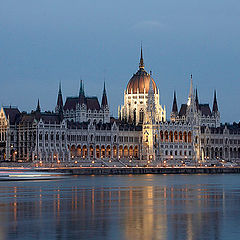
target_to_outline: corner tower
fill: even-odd
[[[155,108],[156,120],[157,122],[166,121],[166,111],[164,106],[164,108],[160,105],[159,100],[159,91],[157,87],[155,82],[152,77],[145,69],[142,46],[141,48],[139,67],[138,71],[132,76],[128,83],[125,91],[124,92],[124,105],[119,107],[119,116],[120,120],[128,122],[133,122],[136,124],[142,124],[144,120],[144,115],[146,114],[147,106],[148,94],[150,86],[151,81],[154,96],[155,104],[156,110]]]

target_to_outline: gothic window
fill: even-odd
[[[170,130],[169,137],[170,142],[173,142],[173,132],[171,131]]]
[[[163,131],[160,131],[160,138],[163,143]]]
[[[192,139],[191,138],[191,132],[188,132],[188,143],[191,143]]]
[[[174,135],[174,141],[177,142],[178,138],[178,134],[175,130]]]
[[[164,136],[165,134],[165,142],[168,142],[168,132],[166,130]]]
[[[183,137],[185,144],[187,141],[187,134],[188,133],[184,132]]]
[[[179,141],[182,141],[182,132],[180,130],[179,135]]]
[[[133,120],[135,124],[136,122],[136,109],[134,109],[133,114]]]
[[[144,117],[144,113],[142,108],[139,113],[139,122],[142,123],[143,123]]]

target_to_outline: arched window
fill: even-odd
[[[160,137],[162,143],[163,141],[163,131],[160,131]]]
[[[136,109],[134,109],[133,114],[133,122],[136,123]]]
[[[144,113],[142,108],[139,113],[139,122],[142,123],[143,123],[144,117]]]
[[[173,133],[174,132],[170,131],[169,136],[169,141],[172,142],[173,142]]]
[[[176,130],[174,133],[174,142],[177,142],[178,140],[178,134]]]
[[[165,131],[164,136],[165,134],[165,142],[168,142],[168,131]]]
[[[180,130],[179,135],[179,141],[182,142],[182,132]]]
[[[188,143],[191,143],[192,139],[191,138],[191,132],[188,132]]]
[[[187,132],[185,131],[183,135],[183,140],[186,144],[187,140]]]
[[[48,133],[46,133],[45,136],[45,141],[48,141]]]

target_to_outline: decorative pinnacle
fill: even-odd
[[[61,87],[61,80],[59,83],[59,94],[62,94]]]
[[[139,66],[140,69],[144,69],[144,65],[143,56],[142,47],[142,43],[141,46],[141,54]]]
[[[39,112],[41,111],[40,106],[40,102],[38,97],[38,99],[36,111]]]

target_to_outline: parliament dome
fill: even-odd
[[[128,94],[144,93],[144,89],[146,94],[147,92],[148,94],[150,82],[150,78],[152,81],[154,92],[155,93],[157,93],[157,87],[155,82],[151,76],[151,75],[146,72],[144,68],[142,49],[141,47],[141,56],[139,65],[139,69],[133,76],[129,81],[127,85],[127,89],[126,89]]]

